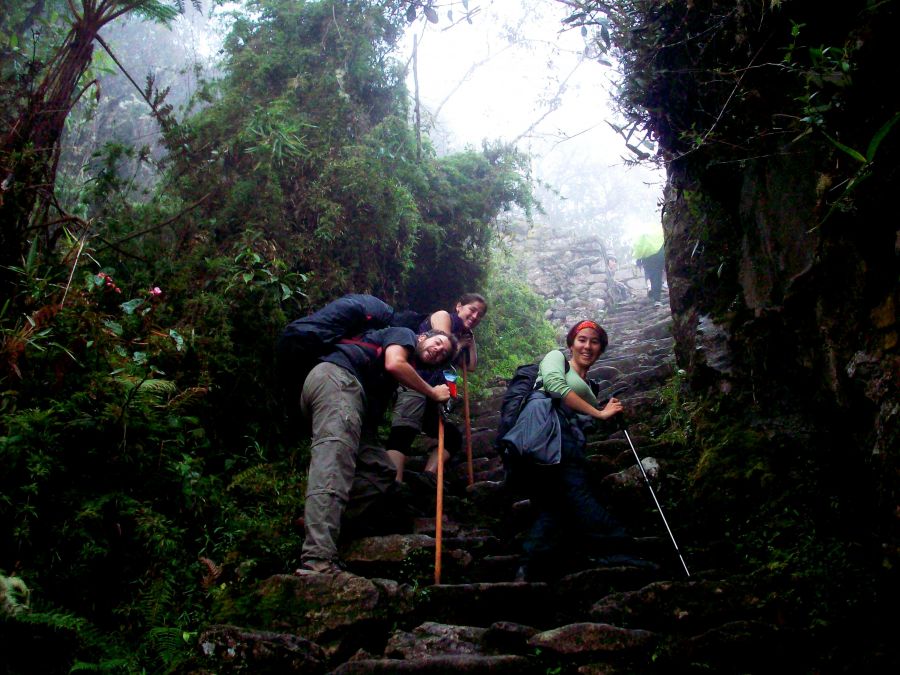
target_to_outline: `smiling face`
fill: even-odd
[[[584,369],[589,368],[599,357],[603,351],[603,347],[599,333],[592,328],[584,328],[576,333],[571,347],[572,359],[574,364]]]
[[[456,308],[456,312],[462,321],[465,327],[468,331],[472,331],[480,322],[483,318],[486,312],[486,306],[482,303],[477,301],[473,301],[465,304],[457,303]]]
[[[419,336],[416,348],[416,355],[419,360],[427,364],[432,365],[440,364],[447,360],[452,352],[452,345],[450,339],[445,335],[435,335],[430,337]]]

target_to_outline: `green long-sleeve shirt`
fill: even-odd
[[[580,377],[572,368],[566,369],[566,359],[564,353],[559,350],[553,350],[544,357],[539,366],[539,370],[542,381],[542,390],[549,393],[556,393],[563,399],[570,391],[574,391],[578,396],[592,405],[597,407],[598,401],[587,382]]]

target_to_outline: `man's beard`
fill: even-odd
[[[426,369],[432,369],[437,367],[439,363],[431,363],[426,360],[425,355],[426,354],[425,341],[416,344],[415,355],[418,365]]]

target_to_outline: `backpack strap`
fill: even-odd
[[[378,359],[384,350],[382,346],[372,343],[364,341],[358,338],[345,338],[339,340],[337,344],[352,344],[375,352],[375,358]]]

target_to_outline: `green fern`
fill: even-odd
[[[8,577],[0,573],[0,616],[13,616],[28,608],[30,591],[22,579],[14,576]]]
[[[176,0],[175,6],[170,5],[154,0],[143,0],[134,10],[136,14],[149,21],[163,25],[167,25],[173,21],[178,15],[184,13],[185,4],[183,0]]]
[[[272,492],[276,494],[279,492],[278,487],[278,479],[271,464],[260,464],[248,468],[234,476],[231,482],[228,486],[227,490],[243,489],[253,493]]]
[[[142,402],[154,405],[165,405],[170,398],[177,392],[177,387],[175,383],[171,381],[158,379],[148,379],[143,381],[139,384],[137,389],[136,398]]]
[[[133,672],[134,662],[130,660],[122,658],[115,658],[102,660],[95,663],[76,661],[70,668],[70,672],[98,672],[107,673],[114,672],[129,673]]]
[[[178,583],[171,577],[167,575],[163,575],[143,585],[139,598],[133,606],[133,611],[138,614],[144,623],[148,625],[157,624],[166,620],[170,614],[177,606],[176,599],[180,598],[183,594],[178,587]]]
[[[138,387],[139,392],[141,393],[153,395],[161,397],[176,392],[176,384],[167,380],[153,379],[149,379],[142,382]]]
[[[80,654],[101,655],[97,662],[77,661],[71,666],[71,671],[112,672],[134,673],[140,670],[136,661],[121,645],[111,640],[109,635],[100,632],[97,627],[87,620],[70,612],[51,610],[45,611],[37,611],[23,612],[14,617],[15,621],[25,624],[51,628],[55,632],[69,632],[78,638]]]
[[[149,656],[162,664],[166,672],[177,671],[179,666],[192,656],[192,639],[196,634],[176,628],[162,626],[153,628],[147,633],[144,643],[144,648]]]

